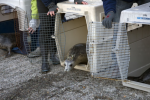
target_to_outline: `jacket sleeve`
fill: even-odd
[[[55,3],[55,5],[59,2],[68,1],[66,0],[41,0],[45,6],[45,7],[49,7],[48,6],[51,2]]]
[[[38,13],[37,0],[32,0],[31,3],[31,9],[32,19],[39,19]]]
[[[41,0],[45,6],[45,7],[49,7],[47,6],[52,2],[56,3],[54,2],[57,0]]]
[[[115,14],[116,12],[116,0],[101,0],[103,1],[103,5],[105,13],[106,16],[108,12],[113,11],[114,11]]]

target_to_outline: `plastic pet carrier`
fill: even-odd
[[[26,54],[25,47],[23,41],[23,31],[25,31],[24,28],[24,22],[25,16],[26,14],[30,14],[32,12],[30,11],[31,5],[31,0],[10,0],[12,1],[8,0],[0,0],[0,28],[1,26],[0,31],[0,33],[15,33],[16,39],[17,47],[13,48],[12,50],[15,52],[19,53]]]
[[[133,30],[129,32],[128,33],[129,44],[131,49],[130,54],[131,54],[130,59],[128,77],[125,82],[123,79],[123,85],[126,86],[133,88],[139,89],[141,90],[150,92],[150,76],[147,75],[150,75],[150,44],[149,46],[150,40],[150,12],[149,7],[150,9],[150,3],[148,3],[139,6],[122,11],[120,21],[120,23],[125,23],[138,24],[142,24],[142,27]]]

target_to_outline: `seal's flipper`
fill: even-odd
[[[7,48],[8,53],[5,55],[5,58],[7,58],[11,56],[12,56],[11,48]]]

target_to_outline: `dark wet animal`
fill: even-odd
[[[67,54],[67,58],[64,62],[65,69],[63,70],[66,72],[68,72],[72,70],[76,65],[81,64],[87,64],[88,61],[86,51],[86,44],[84,43],[81,43],[74,45],[69,51]]]
[[[8,52],[5,57],[10,57],[12,54],[11,49],[14,47],[16,47],[16,40],[15,33],[1,33],[0,36],[0,49],[6,49]]]
[[[144,72],[141,76],[137,77],[128,77],[129,80],[131,80],[143,83],[150,84],[150,68]]]

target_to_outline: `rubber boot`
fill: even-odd
[[[51,45],[52,47],[51,42],[51,35],[55,34],[54,33],[54,27],[55,29],[54,25],[55,26],[54,22],[55,22],[54,18],[47,17],[47,15],[41,15],[39,16],[40,20],[40,35],[39,40],[41,41],[39,41],[41,52],[42,58],[42,62],[41,71],[42,73],[47,72],[51,71],[50,70],[50,67],[48,61],[48,53],[50,50]]]
[[[56,51],[57,51],[56,47],[55,50],[54,48],[52,52],[51,50],[50,57],[51,61],[52,59],[53,65],[61,64],[60,63],[60,61],[58,55]]]
[[[42,58],[42,62],[41,71],[42,73],[46,72],[46,73],[50,71],[50,67],[48,61],[48,53],[49,49],[47,43],[48,39],[47,41],[46,36],[47,36],[45,32],[41,32],[42,35],[40,35],[40,42],[39,40],[41,53]]]
[[[46,73],[50,71],[50,67],[48,63],[42,63],[41,70],[42,73]]]
[[[50,67],[48,61],[48,48],[45,47],[47,46],[42,45],[44,46],[41,46],[42,62],[41,71],[42,73],[49,72],[50,71]]]

